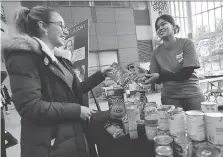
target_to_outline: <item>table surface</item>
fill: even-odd
[[[91,144],[90,153],[91,153],[91,157],[95,157],[95,153],[92,147],[92,145],[96,144],[99,156],[100,157],[155,157],[154,145],[153,141],[148,141],[143,130],[138,128],[139,132],[139,138],[135,140],[131,140],[127,134],[126,136],[116,139],[114,139],[104,128],[104,126],[107,121],[109,117],[109,112],[107,111],[101,111],[92,115],[90,123],[87,130],[87,135],[89,143],[90,146]]]
[[[210,82],[219,81],[223,80],[223,77],[217,77],[215,78],[210,78],[199,80],[200,83],[206,82]]]

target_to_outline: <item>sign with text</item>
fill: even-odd
[[[88,65],[89,45],[89,20],[87,19],[73,26],[74,27],[69,28],[69,34],[66,38],[65,46],[64,48],[71,51],[72,52],[72,56],[71,61],[73,63],[73,67],[75,70],[76,75],[80,81],[82,81],[88,77]],[[85,95],[84,96],[84,105],[89,106],[88,94],[87,94]]]

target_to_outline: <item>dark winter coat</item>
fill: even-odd
[[[12,93],[12,99],[18,112],[21,117],[21,157],[83,157],[88,157],[87,145],[84,133],[84,123],[80,116],[80,107],[83,103],[83,94],[86,93],[105,79],[101,72],[97,72],[85,81],[80,83],[74,74],[71,63],[66,59],[60,57],[58,60],[71,72],[74,77],[72,87],[70,88],[62,72],[55,62],[50,59],[43,50],[39,42],[31,37],[25,36],[20,36],[7,39],[5,39],[2,46],[5,57],[5,61],[10,80]],[[55,138],[54,144],[52,147],[51,142]],[[49,64],[45,61],[49,60]]]

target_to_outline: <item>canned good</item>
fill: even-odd
[[[158,125],[160,130],[165,130],[163,131],[169,130],[168,116],[167,113],[168,110],[173,109],[173,107],[169,105],[163,105],[165,106],[161,106],[157,108],[158,115],[159,115]]]
[[[162,135],[170,135],[169,130],[163,130],[159,129],[159,126],[157,129],[157,136]]]
[[[157,108],[158,106],[159,105],[155,102],[147,102],[146,105],[148,106],[152,106]]]
[[[107,91],[108,95],[107,97],[108,101],[110,117],[112,119],[123,119],[121,118],[125,115],[125,111],[124,96],[124,89],[122,88],[117,88],[115,89],[111,89]]]
[[[223,145],[223,113],[217,112],[215,113],[206,113],[205,116],[205,121],[207,133],[207,138],[210,143],[217,145]]]
[[[177,108],[173,105],[167,105],[163,104],[162,106],[161,104],[161,107],[168,108],[172,110],[176,109]]]
[[[187,134],[190,138],[192,140],[197,141],[201,141],[205,140],[205,134],[204,117],[204,113],[200,111],[192,110],[190,111],[186,111],[186,120]]]
[[[153,140],[156,135],[157,137],[157,132],[158,120],[158,116],[156,112],[152,113],[151,114],[146,116],[145,119],[145,127],[146,137],[151,140]]]
[[[202,145],[207,144],[206,140],[202,141],[192,141],[192,157],[196,157],[196,152],[199,146]]]
[[[210,145],[216,147],[219,151],[220,149],[220,155],[217,157],[223,157],[223,145],[215,145],[209,142],[205,143],[208,145]]]
[[[144,113],[144,115],[145,117],[150,115],[156,113],[157,115],[158,116],[157,112],[157,108],[152,106],[146,106],[143,111]],[[158,118],[158,117],[157,117],[157,118]]]
[[[156,154],[156,157],[173,157],[173,149],[169,146],[158,146],[155,150]]]
[[[124,131],[126,135],[129,134],[129,123],[127,114],[122,118],[122,122],[124,129]]]
[[[188,137],[184,136],[180,136],[182,137],[175,137],[174,140],[175,145],[174,143],[175,152],[177,157],[191,157],[192,149],[191,141],[190,141]]]
[[[137,122],[131,122],[130,120],[129,125],[129,131],[130,139],[137,139],[138,137],[137,124]]]
[[[181,109],[178,108],[168,111],[168,116],[169,130],[171,135],[176,137],[179,136],[184,136],[185,134],[185,115],[184,111],[180,108]]]
[[[213,112],[217,112],[218,111],[218,107],[217,103],[213,102],[201,102],[201,110],[205,113]]]
[[[197,150],[196,153],[196,157],[218,157],[220,153],[220,149],[219,151],[216,147],[205,144],[206,145],[200,145]]]
[[[131,121],[136,121],[140,120],[140,112],[138,107],[134,105],[130,105],[132,106],[128,106],[126,107],[126,111],[128,118],[129,123]]]
[[[161,136],[157,136],[154,138],[154,142],[155,148],[159,146],[171,146],[169,147],[173,148],[173,138],[171,136],[165,135],[159,135]]]

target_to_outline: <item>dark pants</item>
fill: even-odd
[[[161,101],[163,105],[175,105],[177,107],[182,107],[184,111],[193,110],[201,110],[201,102],[205,101],[205,97],[203,95],[199,95],[201,96],[190,98],[173,98],[161,97]]]

